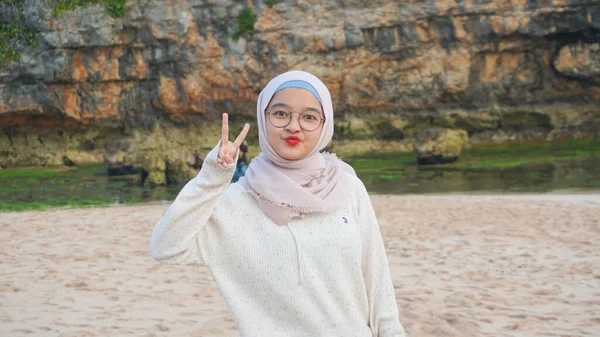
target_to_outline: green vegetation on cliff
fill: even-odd
[[[23,0],[6,0],[8,7],[12,14],[10,22],[0,23],[0,63],[6,64],[18,60],[22,51],[27,47],[35,47],[37,44],[37,40],[33,31],[27,25],[24,15]],[[85,7],[96,4],[105,6],[107,11],[111,16],[116,18],[124,15],[126,0],[49,0],[49,5],[52,6],[52,14],[57,18],[68,11],[74,10],[80,7]]]
[[[50,3],[53,9],[52,12],[55,17],[59,17],[66,12],[74,10],[78,8],[83,8],[87,7],[91,5],[104,5],[111,16],[116,18],[124,15],[126,0],[51,0]]]
[[[9,63],[18,60],[21,50],[27,46],[30,47],[36,47],[37,42],[31,29],[24,24],[25,20],[24,17],[22,0],[6,0],[13,13],[11,20],[7,23],[0,23],[0,63]]]
[[[125,10],[126,0],[105,0],[105,4],[108,12],[111,16],[116,18],[119,17],[123,17],[124,15]]]
[[[238,41],[240,37],[244,35],[253,31],[254,29],[254,25],[257,20],[257,15],[253,13],[252,8],[246,8],[241,10],[238,17],[239,22],[237,31],[233,35],[233,40]]]

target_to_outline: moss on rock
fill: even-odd
[[[550,117],[542,113],[529,111],[520,111],[504,114],[503,114],[500,121],[500,127],[505,130],[518,131],[549,131],[553,129],[553,126]]]

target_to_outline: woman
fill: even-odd
[[[271,80],[258,97],[257,114],[261,152],[251,163],[244,177],[238,183],[230,184],[235,169],[238,150],[249,129],[248,123],[233,143],[228,141],[228,115],[223,113],[222,140],[208,155],[198,176],[186,185],[157,225],[152,235],[151,254],[158,261],[174,264],[198,264],[208,266],[230,310],[242,337],[295,336],[338,336],[342,337],[405,336],[398,318],[398,311],[387,259],[378,224],[366,189],[350,167],[333,155],[319,152],[331,141],[333,133],[333,109],[329,91],[317,77],[303,71],[289,71]]]

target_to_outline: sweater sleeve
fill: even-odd
[[[373,337],[406,337],[405,332],[399,320],[399,314],[394,289],[387,257],[381,233],[370,198],[363,184],[360,183],[359,200],[359,216],[362,227],[362,271],[367,293],[369,308],[369,325],[372,331]]]
[[[200,233],[210,219],[218,198],[228,186],[233,176],[236,166],[235,162],[224,168],[216,162],[220,142],[207,156],[200,171],[197,176],[185,185],[167,211],[156,225],[152,235],[150,250],[151,256],[159,262],[170,264],[196,264],[203,265],[203,246]]]

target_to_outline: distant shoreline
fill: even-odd
[[[520,193],[509,192],[505,193],[501,192],[495,193],[487,191],[468,193],[461,192],[411,194],[385,194],[369,193],[372,199],[389,199],[408,200],[413,199],[417,200],[428,199],[456,200],[469,201],[492,201],[496,200],[501,201],[521,200],[534,201],[567,202],[582,205],[595,206],[600,207],[600,190],[581,191],[561,190],[544,193],[532,193],[528,192]],[[165,200],[161,201],[152,201],[133,203],[120,204],[116,203],[92,205],[53,207],[40,210],[34,209],[30,209],[19,211],[0,211],[0,215],[5,213],[39,212],[84,209],[109,208],[135,207],[154,206],[162,206],[169,205],[175,200]]]

